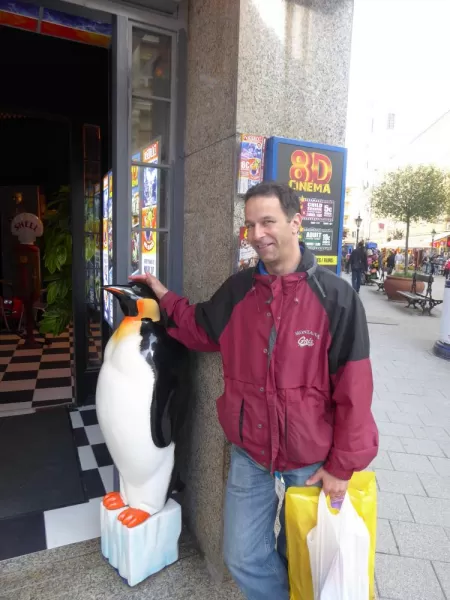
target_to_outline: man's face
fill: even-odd
[[[245,206],[245,222],[248,229],[248,241],[256,251],[261,259],[266,264],[277,263],[290,256],[293,248],[298,244],[298,233],[301,222],[301,215],[297,213],[290,222],[282,209],[279,199],[275,196],[256,196],[249,199]]]

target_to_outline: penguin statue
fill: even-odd
[[[185,416],[188,402],[188,349],[169,335],[153,291],[142,282],[124,286],[105,286],[105,290],[116,297],[124,314],[123,320],[106,345],[103,364],[99,374],[96,392],[96,407],[99,424],[109,451],[119,473],[120,491],[107,494],[103,499],[101,510],[102,552],[130,585],[134,585],[148,576],[178,559],[178,539],[181,532],[181,507],[170,497],[175,481],[174,458],[176,441]]]

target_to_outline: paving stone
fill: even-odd
[[[380,490],[393,493],[426,496],[426,493],[418,475],[414,473],[401,472],[386,470],[377,470],[376,475],[377,482]]]
[[[378,554],[376,558],[376,565],[377,581],[380,597],[392,600],[445,600],[443,593],[435,572],[430,562],[425,560],[390,555]]]
[[[446,533],[442,527],[427,525],[397,522],[391,523],[395,539],[397,543],[400,555],[416,558],[420,558],[450,562],[450,541]]]
[[[388,412],[387,415],[392,423],[396,423],[410,425],[414,425],[421,426],[422,422],[417,414],[403,412]]]
[[[450,500],[450,478],[443,477],[436,475],[424,474],[420,474],[419,476],[428,496],[436,498],[446,498]]]
[[[419,523],[439,526],[450,527],[450,502],[446,499],[413,496],[407,495],[407,501],[410,509],[416,522]],[[398,519],[402,521],[407,519]]]
[[[380,552],[386,554],[399,554],[397,546],[391,527],[389,520],[383,519],[377,519],[377,543],[376,548],[377,552]]]
[[[415,436],[410,426],[402,424],[382,422],[378,424],[379,433],[382,435],[386,435],[402,437],[410,437],[414,438]]]
[[[450,458],[443,458],[431,457],[430,460],[437,473],[445,477],[450,477]]]
[[[395,470],[407,472],[424,473],[429,473],[434,474],[435,472],[433,466],[427,456],[412,454],[392,452],[388,452]]]
[[[370,466],[376,470],[378,469],[393,470],[394,468],[387,452],[383,450],[379,450],[378,454],[372,462]]]
[[[383,519],[396,520],[410,522],[414,521],[412,514],[407,503],[404,495],[394,493],[379,491],[378,494],[378,516]]]
[[[436,415],[432,414],[428,415],[422,413],[419,417],[425,426],[432,426],[443,427],[446,429],[450,428],[450,418],[446,418],[441,415]]]
[[[437,561],[433,561],[433,565],[443,590],[447,597],[450,598],[450,569],[448,563],[441,562]]]
[[[372,413],[377,423],[380,422],[390,422],[390,419],[387,414],[384,410],[381,410],[374,406],[372,408]]]
[[[433,440],[439,442],[450,442],[450,437],[443,427],[420,426],[422,427],[414,426],[409,427],[413,431],[414,436],[420,439],[428,439]],[[410,437],[409,435],[405,437]]]
[[[408,400],[412,396],[402,396],[396,403],[396,404],[401,413],[418,414],[424,413],[429,415],[430,409],[426,406],[425,406],[421,400],[418,403],[417,401],[409,402]]]
[[[401,441],[398,437],[392,436],[388,436],[380,435],[379,438],[380,450],[388,451],[388,450],[400,452],[404,452],[404,448]],[[406,439],[413,439],[411,438],[403,438]]]
[[[393,401],[375,398],[372,404],[372,409],[381,410],[381,411],[400,412],[395,402]]]
[[[444,455],[442,450],[438,443],[432,440],[428,440],[408,438],[401,438],[401,442],[404,448],[405,452],[413,454],[417,454],[430,456],[443,457]]]
[[[447,458],[450,458],[450,441],[448,442],[440,442],[439,444],[444,453]]]

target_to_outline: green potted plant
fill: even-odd
[[[39,329],[42,334],[52,334],[56,337],[66,330],[72,319],[72,237],[70,211],[70,194],[68,186],[62,186],[56,194],[53,200],[48,204],[46,212],[43,217],[44,225],[44,234],[43,238],[44,250],[43,256],[45,272],[43,279],[46,285],[46,307],[39,325]]]

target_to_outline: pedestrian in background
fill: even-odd
[[[359,295],[362,277],[368,269],[367,255],[364,248],[364,242],[360,241],[358,245],[353,251],[350,258],[350,262],[352,273],[352,287]]]

